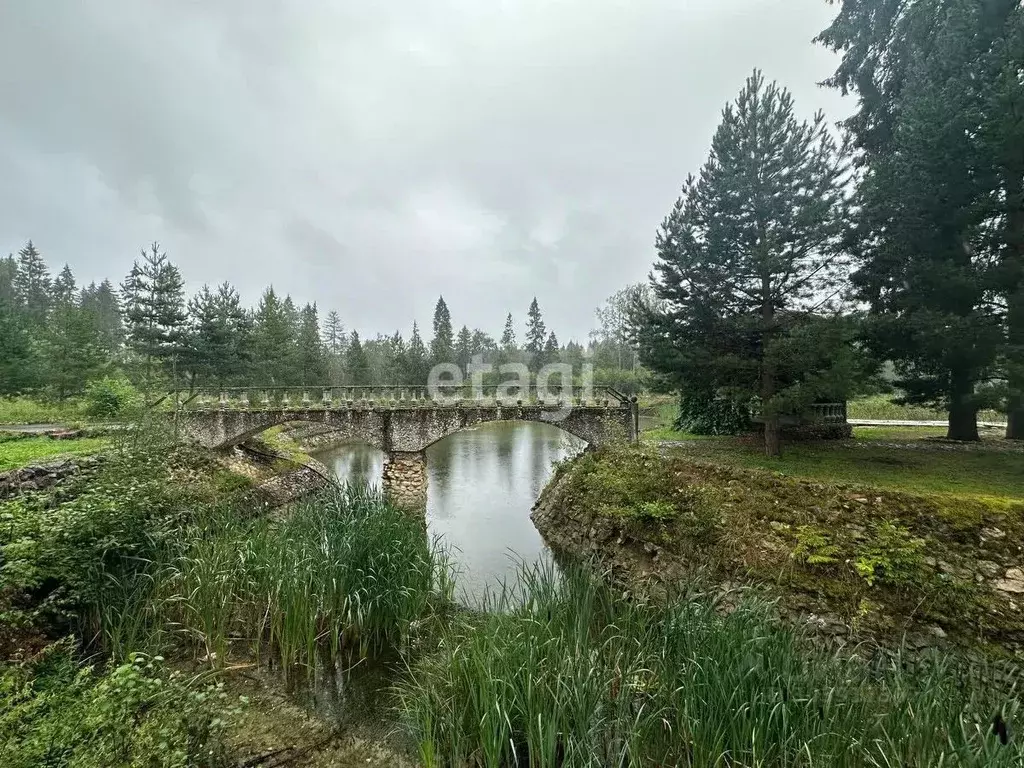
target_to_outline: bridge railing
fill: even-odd
[[[631,399],[611,387],[601,386],[585,388],[576,385],[550,386],[540,392],[529,386],[492,385],[476,387],[471,384],[453,385],[440,384],[430,387],[415,385],[203,388],[171,391],[161,400],[164,407],[186,410],[239,410],[284,409],[306,410],[381,407],[414,408],[445,406],[526,406],[569,407],[573,406],[624,407],[629,405]]]

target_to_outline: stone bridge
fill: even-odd
[[[442,438],[483,423],[501,421],[532,421],[552,424],[594,446],[637,439],[637,402],[608,387],[585,392],[564,391],[544,401],[492,394],[455,392],[431,397],[421,388],[373,387],[291,390],[225,390],[214,395],[173,393],[177,426],[183,436],[211,449],[230,448],[278,424],[301,421],[326,426],[342,441],[364,442],[386,453],[383,481],[383,490],[404,506],[421,507],[426,497],[425,449]],[[323,396],[315,401],[310,398],[310,391]]]

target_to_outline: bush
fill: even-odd
[[[106,670],[79,667],[70,649],[73,643],[64,642],[48,647],[33,663],[9,667],[0,674],[0,754],[5,768],[172,768],[213,768],[229,764],[223,735],[229,719],[238,710],[220,686],[187,679],[178,672],[168,672],[159,657],[149,658],[135,653],[126,662]]]
[[[713,393],[685,392],[680,395],[679,414],[675,425],[677,430],[699,435],[734,435],[746,433],[752,428],[750,409],[745,405]]]
[[[112,418],[123,414],[142,403],[140,394],[128,380],[118,378],[106,377],[99,380],[92,381],[87,385],[84,399],[85,411],[88,416],[95,418]]]

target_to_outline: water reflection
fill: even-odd
[[[447,543],[456,549],[454,556],[461,571],[456,583],[470,603],[480,596],[485,584],[496,585],[502,579],[511,579],[516,568],[509,552],[531,562],[544,552],[544,543],[528,517],[531,507],[550,477],[553,463],[582,450],[584,443],[551,425],[527,422],[498,422],[455,434],[427,448],[428,493],[427,498],[427,522],[430,533],[442,535]],[[379,484],[385,456],[380,451],[361,444],[333,447],[315,455],[343,479]]]

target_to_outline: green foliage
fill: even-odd
[[[815,525],[800,525],[796,532],[797,543],[792,552],[793,559],[811,565],[825,565],[838,562],[843,549],[833,541],[827,531]]]
[[[128,413],[141,404],[142,400],[141,395],[138,391],[126,378],[103,377],[103,379],[92,381],[87,385],[83,401],[85,415],[90,417],[103,419],[116,417]]]
[[[423,766],[477,765],[483,768],[632,765],[710,766],[728,764],[760,767],[828,765],[844,768],[896,765],[1017,766],[1024,757],[1024,743],[1012,737],[1005,747],[990,726],[995,713],[1013,723],[1020,710],[1015,686],[1020,674],[1010,668],[959,670],[945,659],[933,658],[912,666],[900,658],[874,668],[860,661],[814,650],[781,626],[764,605],[749,598],[729,612],[701,593],[685,594],[661,603],[627,600],[586,568],[570,567],[561,578],[545,566],[524,567],[519,580],[490,601],[491,613],[456,621],[446,629],[437,653],[420,661],[400,688],[401,708],[414,734]]]
[[[908,529],[891,521],[883,521],[871,526],[870,534],[864,546],[859,549],[853,561],[854,568],[871,586],[882,583],[897,587],[920,583],[925,565],[923,550],[926,544],[922,539],[913,537]]]
[[[749,407],[742,403],[717,395],[693,391],[685,391],[680,394],[678,415],[674,426],[678,430],[698,435],[734,435],[747,433],[753,428]]]
[[[75,422],[80,419],[83,415],[80,403],[75,400],[68,400],[61,402],[45,401],[27,397],[0,397],[0,424],[42,424]]]
[[[187,679],[178,672],[168,672],[161,658],[132,654],[125,662],[105,670],[78,667],[67,642],[48,647],[33,663],[0,670],[0,750],[5,768],[216,768],[229,764],[224,737],[227,724],[239,710],[240,702],[231,702],[220,685]]]
[[[759,399],[766,425],[765,442],[768,453],[778,454],[778,420],[782,414],[797,414],[821,396],[842,397],[856,384],[859,365],[849,320],[834,315],[822,296],[835,296],[843,268],[836,249],[843,220],[848,157],[844,147],[837,146],[820,113],[812,122],[797,121],[791,95],[776,83],[766,84],[760,72],[753,73],[734,104],[728,104],[699,177],[688,177],[680,197],[658,233],[654,285],[657,307],[638,300],[633,304],[633,324],[642,362],[675,389],[744,404]]]
[[[664,523],[673,522],[692,539],[705,540],[715,537],[721,522],[716,495],[709,487],[679,486],[669,466],[653,449],[621,448],[583,456],[573,468],[573,478],[583,506],[597,511],[603,515],[630,521]]]

